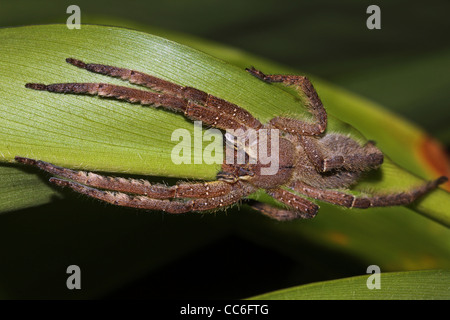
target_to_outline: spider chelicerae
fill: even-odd
[[[284,210],[259,202],[252,203],[252,207],[264,214],[278,220],[292,220],[298,218],[313,218],[320,207],[303,196],[351,208],[362,208],[403,205],[409,204],[448,179],[441,177],[405,192],[365,196],[357,196],[344,192],[352,185],[356,183],[364,172],[378,168],[383,163],[383,153],[370,141],[363,145],[345,135],[325,132],[327,125],[327,114],[317,93],[307,77],[294,75],[267,75],[253,68],[247,69],[250,74],[268,83],[277,82],[293,87],[306,98],[307,106],[314,118],[313,122],[286,117],[276,117],[264,124],[241,107],[197,89],[176,84],[138,71],[99,64],[90,64],[68,57],[67,62],[75,66],[92,72],[123,79],[151,90],[143,90],[104,83],[61,83],[48,85],[32,83],[25,84],[27,88],[58,93],[97,95],[144,105],[159,106],[175,112],[180,112],[192,120],[199,120],[212,127],[224,130],[253,130],[263,132],[276,129],[283,133],[275,142],[267,135],[268,144],[278,143],[278,171],[271,175],[260,174],[268,165],[259,161],[240,163],[223,163],[215,181],[192,183],[182,182],[172,186],[153,184],[146,180],[130,179],[100,175],[92,172],[78,171],[56,166],[47,162],[21,157],[14,158],[19,162],[37,167],[58,177],[50,177],[50,182],[63,187],[68,187],[79,193],[117,205],[172,213],[199,212],[228,207],[260,189],[265,189],[270,196],[285,205]],[[236,149],[243,148],[236,145]]]

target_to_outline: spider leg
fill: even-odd
[[[202,121],[207,124],[224,130],[229,129],[240,129],[244,126],[234,116],[225,114],[220,117],[215,109],[206,107],[185,99],[170,95],[152,92],[121,86],[103,83],[61,83],[45,85],[44,84],[27,83],[25,87],[33,89],[59,93],[85,94],[92,95],[98,95],[104,97],[109,97],[134,103],[139,103],[142,105],[152,105],[156,107],[161,106],[172,111],[181,112],[190,119]]]
[[[152,184],[146,180],[129,179],[118,177],[114,177],[101,175],[91,172],[81,171],[77,171],[62,167],[56,166],[50,163],[38,160],[20,157],[15,157],[15,161],[28,165],[37,167],[53,175],[59,176],[87,186],[121,192],[147,196],[156,199],[185,198],[207,198],[223,196],[231,192],[233,188],[231,184],[224,181],[215,181],[196,183],[182,183],[172,186],[167,186],[160,184]]]
[[[382,207],[389,206],[406,205],[410,204],[420,197],[437,187],[448,180],[446,177],[441,177],[435,180],[430,181],[420,186],[407,191],[384,195],[362,196],[357,196],[333,190],[325,190],[313,187],[298,181],[291,186],[294,190],[309,197],[345,207],[354,208]]]
[[[168,81],[155,77],[139,71],[123,68],[100,64],[87,63],[73,58],[67,58],[65,61],[77,67],[84,69],[88,71],[122,79],[134,84],[140,85],[156,91],[165,93],[198,102],[206,102],[207,96],[208,94],[202,91],[189,87],[184,87]]]
[[[275,208],[267,204],[257,202],[250,204],[253,208],[270,217],[277,220],[283,221],[292,220],[300,218],[307,219],[313,218],[317,214],[319,207],[315,204],[301,197],[281,188],[276,189],[268,190],[268,194],[288,207],[288,209],[283,209]]]
[[[344,161],[344,157],[340,155],[336,156],[328,157],[317,141],[314,137],[306,136],[299,136],[300,142],[305,152],[309,159],[313,164],[318,172],[326,172],[338,168],[342,168]]]
[[[236,105],[206,93],[206,92],[187,86],[183,86],[155,77],[139,71],[99,64],[88,64],[76,59],[71,58],[67,58],[66,61],[71,64],[78,67],[92,72],[114,77],[118,77],[131,83],[144,86],[150,89],[180,98],[195,102],[201,105],[215,110],[215,117],[221,117],[233,115],[234,120],[254,129],[260,128],[263,125],[247,111]]]
[[[317,93],[309,79],[305,76],[289,75],[266,75],[260,71],[253,68],[245,69],[251,74],[261,80],[269,83],[276,82],[280,82],[288,86],[294,86],[301,95],[305,95],[307,99],[307,106],[309,110],[315,118],[315,123],[310,123],[300,120],[281,117],[273,118],[270,122],[270,124],[279,129],[291,133],[295,133],[301,135],[318,135],[324,132],[327,126],[327,114]]]
[[[120,192],[114,192],[105,190],[101,190],[83,185],[78,183],[57,178],[51,178],[50,182],[62,187],[68,187],[77,192],[115,205],[150,210],[157,210],[175,214],[193,211],[199,212],[212,210],[226,207],[238,202],[242,198],[254,192],[255,188],[248,184],[238,182],[234,185],[232,190],[228,194],[216,197],[208,198],[202,198],[183,200],[168,200],[154,199],[147,196],[137,195],[132,195]]]
[[[255,201],[255,202],[249,204],[250,207],[262,214],[279,221],[289,221],[294,220],[300,218],[305,219],[309,219],[314,217],[314,215],[307,215],[299,211],[290,209],[283,209],[277,208],[268,204]]]
[[[362,171],[376,168],[383,163],[383,155],[379,149],[375,147],[374,143],[371,141],[368,142],[362,147],[355,141],[347,137],[338,135],[333,135],[329,135],[321,140],[328,140],[326,144],[323,143],[314,137],[308,136],[299,136],[299,139],[302,146],[309,159],[314,165],[318,172],[325,172],[341,168],[352,171]],[[326,151],[332,146],[345,146],[345,150],[333,150],[331,153]]]

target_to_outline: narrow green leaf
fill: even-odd
[[[353,300],[414,300],[425,299],[429,300],[433,299],[446,300],[450,299],[450,270],[425,270],[422,271],[382,273],[378,274],[379,276],[380,289],[369,289],[367,284],[372,285],[376,283],[372,274],[336,280],[314,283],[264,294],[250,298],[254,300]]]

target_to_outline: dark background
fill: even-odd
[[[252,237],[251,227],[256,215],[245,210],[199,218],[189,214],[182,217],[163,216],[157,213],[143,216],[132,210],[107,206],[67,193],[67,198],[47,205],[2,215],[0,229],[17,230],[14,236],[0,236],[3,246],[1,257],[4,273],[11,277],[1,281],[0,295],[3,290],[8,298],[241,298],[300,284],[361,274],[370,263],[345,252],[337,252],[306,237],[297,248],[301,253],[301,260],[285,254],[282,246],[264,242],[263,227],[257,236]],[[260,1],[112,1],[3,1],[0,5],[0,27],[49,23],[65,23],[68,16],[65,9],[72,4],[80,5],[82,22],[94,23],[98,18],[119,19],[118,24],[125,25],[126,20],[150,26],[193,35],[234,47],[317,76],[380,103],[422,127],[446,145],[450,146],[449,114],[450,86],[449,1]],[[65,266],[76,263],[83,271],[82,292],[67,292]],[[366,7],[377,3],[381,9],[381,30],[367,30],[366,25]],[[233,231],[242,222],[250,235],[245,238]],[[114,274],[122,267],[125,275]]]

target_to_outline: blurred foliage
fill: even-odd
[[[70,194],[68,200],[0,216],[0,229],[3,257],[9,263],[1,265],[0,292],[6,297],[144,297],[200,297],[241,298],[299,284],[364,274],[368,264],[379,264],[383,271],[414,270],[432,268],[448,268],[450,263],[449,230],[403,208],[392,214],[376,210],[366,214],[347,214],[338,210],[331,214],[320,215],[316,220],[282,224],[263,219],[252,212],[231,210],[225,215],[199,217],[191,214],[178,217],[156,214],[138,214],[134,211],[95,203]],[[448,43],[443,40],[443,30],[449,27],[447,16],[449,6],[447,1],[428,1],[426,6],[403,1],[393,1],[382,4],[382,30],[368,31],[365,27],[365,8],[373,2],[339,1],[294,2],[287,4],[259,1],[234,2],[192,1],[128,1],[76,1],[82,11],[82,22],[100,22],[119,18],[155,27],[192,34],[239,48],[321,77],[374,100],[412,120],[449,146],[447,99],[450,75],[444,72],[450,64]],[[2,3],[0,18],[2,26],[66,22],[68,1],[44,2],[21,1]],[[66,276],[65,269],[70,264],[81,265],[86,290],[70,292],[64,288]],[[415,242],[416,248],[411,248],[411,239],[421,239]]]

